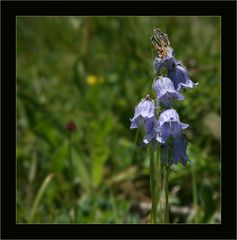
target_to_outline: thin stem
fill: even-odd
[[[150,147],[150,181],[151,195],[152,201],[151,216],[151,220],[150,220],[152,224],[157,223],[157,209],[158,201],[160,197],[160,190],[158,182],[159,161],[159,157],[157,157],[157,155],[151,145]]]
[[[155,170],[154,167],[154,149],[153,151],[152,147],[151,145],[149,149],[150,151],[150,184],[151,196],[152,202],[151,213],[151,217],[150,222],[152,223],[156,223],[156,218],[154,202],[155,198],[154,194],[155,192],[155,182],[154,173],[155,175],[154,170]]]
[[[73,172],[74,171],[73,166],[72,157],[72,153],[71,138],[71,134],[69,131],[68,136],[68,154],[69,168],[70,172],[69,175],[71,180],[73,180],[74,175]]]
[[[196,170],[194,164],[191,168],[192,178],[192,183],[193,197],[193,201],[195,212],[195,223],[199,222],[198,221],[197,211],[198,205],[197,191],[196,176]]]
[[[165,167],[165,180],[164,184],[165,184],[164,188],[165,192],[165,223],[169,223],[169,181],[168,183],[169,179],[169,171],[170,167],[168,163]]]
[[[161,152],[161,148],[160,145],[155,153],[155,171],[156,183],[157,195],[156,204],[157,208],[158,208],[161,195],[161,167],[160,160]],[[160,209],[158,209],[158,215],[160,223],[162,221],[162,217],[160,213]]]
[[[160,160],[161,152],[161,148],[160,145],[158,151],[157,149],[156,158],[156,168],[157,184],[157,202],[158,208],[159,206],[161,191],[161,169]],[[161,213],[159,208],[158,209],[158,214],[160,222],[162,221],[162,214],[159,213]]]
[[[165,196],[165,179],[166,165],[163,164],[164,162],[164,154],[165,153],[161,152],[165,150],[161,147],[160,149],[161,159],[162,160],[160,160],[162,164],[161,164],[160,169],[160,182],[161,194],[159,206],[160,208],[160,219],[161,223],[165,223],[165,205],[164,207],[165,201],[164,202]]]

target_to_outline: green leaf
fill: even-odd
[[[90,190],[91,182],[91,180],[88,168],[87,168],[85,160],[85,156],[81,154],[79,154],[73,147],[72,152],[72,157],[73,165],[75,168],[75,173],[79,178],[81,183],[85,190]]]
[[[101,145],[92,150],[92,170],[91,168],[92,174],[92,178],[93,186],[96,187],[100,184],[103,176],[104,171],[104,167],[105,163],[108,158],[109,154],[109,150],[107,146]]]
[[[64,144],[57,148],[54,154],[53,154],[51,159],[52,163],[52,169],[55,171],[59,171],[60,173],[63,169],[65,165],[65,162],[67,158],[68,152],[68,148],[67,143],[64,143]]]

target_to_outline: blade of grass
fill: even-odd
[[[45,191],[53,176],[54,178],[55,174],[51,173],[45,178],[45,179],[40,188],[38,192],[37,193],[37,194],[33,203],[33,206],[31,210],[29,219],[29,223],[32,223],[32,221],[34,217],[36,210],[43,195],[43,194]]]

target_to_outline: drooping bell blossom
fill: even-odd
[[[171,69],[172,68],[168,69],[168,75],[169,77],[172,81],[174,85],[175,89],[179,91],[182,88],[192,88],[198,85],[198,83],[195,83],[189,78],[188,71],[185,66],[178,61],[176,61],[175,68]]]
[[[168,76],[173,82],[175,89],[179,91],[182,88],[192,88],[198,84],[192,82],[188,75],[188,72],[186,68],[181,63],[181,62],[175,59],[175,55],[174,51],[171,46],[170,48],[170,43],[166,34],[162,33],[159,29],[155,29],[153,37],[151,39],[152,43],[154,46],[156,51],[155,54],[154,64],[154,68],[159,75],[163,74],[162,69],[166,69],[166,72],[168,72]]]
[[[166,143],[161,145],[162,150],[161,153],[161,159],[163,164],[168,164],[168,163],[172,164],[172,163],[176,164],[179,162],[181,162],[185,166],[188,160],[188,157],[186,152],[188,143],[187,142],[184,136],[185,135],[179,134],[181,135],[178,135],[174,138],[171,139],[170,143],[166,142]]]
[[[181,122],[178,113],[173,109],[168,109],[166,110],[160,114],[160,116],[158,120],[158,126],[157,130],[158,130],[157,140],[161,143],[165,143],[167,139],[171,136],[174,137],[178,136],[181,132],[181,130],[186,128],[190,125]]]
[[[146,119],[145,121],[145,125],[144,127],[145,131],[145,135],[143,139],[143,141],[146,145],[147,144],[152,141],[155,142],[156,142],[157,133],[156,129],[158,125],[158,123],[156,118],[154,115],[154,117],[150,119]]]
[[[131,120],[131,124],[130,129],[134,128],[138,128],[139,126],[143,125],[146,119],[150,119],[154,117],[155,115],[155,105],[154,100],[151,99],[149,95],[144,99],[142,99],[136,107],[134,116]]]
[[[171,147],[167,145],[168,138],[172,137],[173,141],[172,155],[171,159],[172,163],[178,163],[180,160],[185,165],[188,159],[186,152],[187,146],[187,142],[184,137],[182,133],[182,129],[186,129],[189,125],[181,122],[178,113],[173,109],[168,109],[161,113],[161,114],[157,124],[159,126],[155,129],[157,130],[157,135],[156,140],[162,144],[165,145],[166,152],[169,151],[169,147]]]
[[[186,151],[187,151],[187,147],[188,143],[185,138],[183,134],[180,134],[174,138],[174,148],[172,154],[173,163],[177,164],[180,160],[184,166],[187,162],[188,161],[188,157]]]
[[[158,77],[154,83],[153,86],[153,88],[157,96],[158,102],[160,102],[163,106],[167,108],[171,107],[172,101],[172,99],[183,100],[184,98],[184,96],[179,93],[175,88],[173,82],[167,77]]]
[[[155,114],[155,105],[154,100],[151,99],[149,95],[144,99],[142,99],[136,107],[134,116],[131,120],[130,118],[131,124],[130,129],[137,128],[141,126],[143,126],[145,130],[145,136],[143,140],[143,141],[146,145],[148,143],[153,139],[155,139],[157,134],[156,133],[155,128],[157,125],[157,120]]]

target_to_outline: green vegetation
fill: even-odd
[[[189,141],[188,152],[191,163],[185,168],[181,164],[170,167],[170,220],[174,223],[217,223],[221,222],[220,211],[220,84],[220,18],[216,17],[17,17],[17,177],[17,223],[149,223],[150,204],[149,171],[148,149],[139,147],[142,136],[141,131],[131,130],[129,118],[133,116],[134,105],[150,91],[151,82],[155,75],[153,68],[153,48],[149,40],[154,28],[158,27],[167,34],[178,59],[188,68],[192,81],[200,83],[197,88],[185,91],[185,100],[174,104],[183,122],[189,123],[191,127],[184,131]],[[64,127],[70,120],[76,124],[76,131],[68,132]]]

